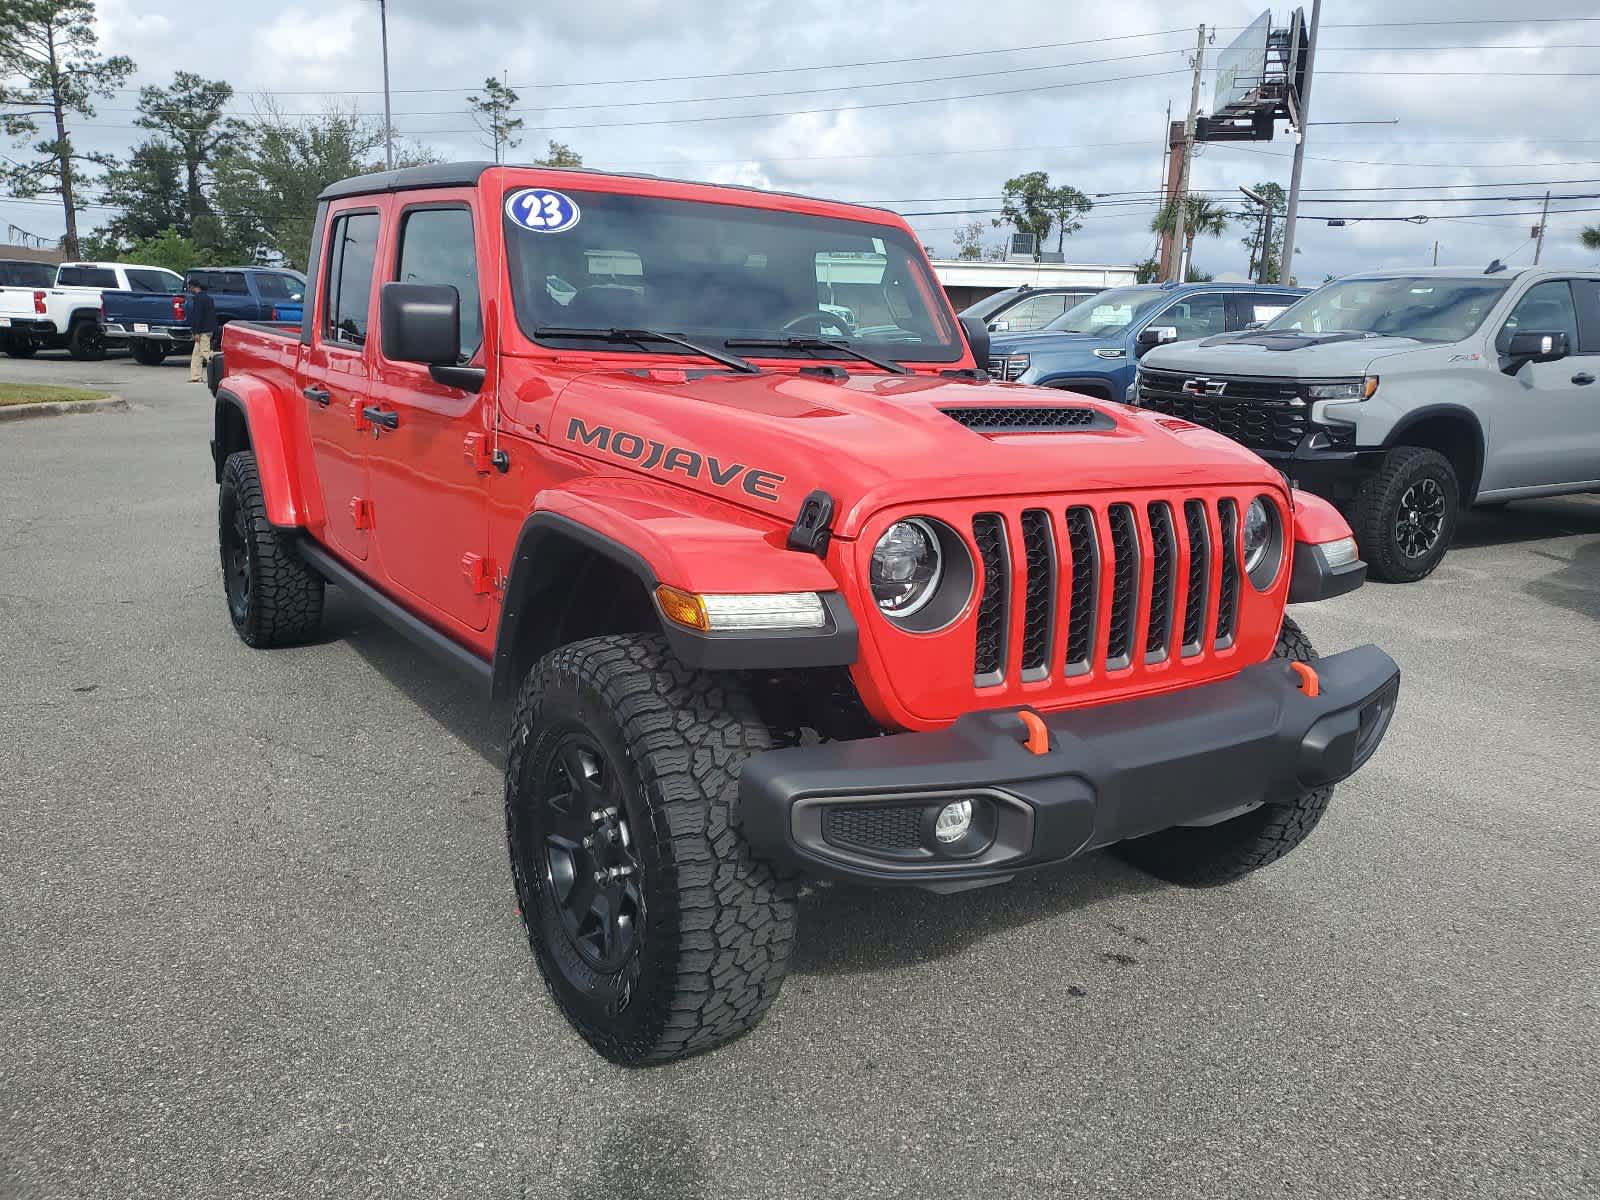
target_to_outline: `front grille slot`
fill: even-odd
[[[921,827],[924,812],[922,806],[870,806],[830,807],[825,810],[824,840],[840,847],[880,853],[903,853],[919,848],[922,842]]]
[[[1113,561],[1113,579],[1110,618],[1107,639],[1107,668],[1115,670],[1127,667],[1132,661],[1135,622],[1139,596],[1139,548],[1135,518],[1131,507],[1125,504],[1111,505],[1108,516],[1110,526]]]
[[[1167,657],[1171,632],[1172,604],[1176,581],[1177,551],[1171,508],[1163,501],[1148,504],[1147,514],[1150,527],[1153,557],[1149,612],[1145,643],[1145,661],[1158,662]]]
[[[1189,558],[1181,652],[1184,657],[1196,656],[1203,648],[1203,628],[1207,610],[1211,556],[1211,543],[1205,507],[1201,501],[1189,500],[1184,503],[1185,522],[1188,541]]]
[[[1057,561],[1049,512],[1041,509],[1028,509],[1022,513],[1021,524],[1026,569],[1021,671],[1023,680],[1044,678],[1049,672],[1055,607]]]
[[[1085,507],[1075,506],[1067,511],[1067,528],[1072,570],[1069,626],[1064,670],[1067,675],[1085,674],[1090,670],[1096,621],[1096,601],[1099,590],[1099,553],[1093,511]]]
[[[1236,503],[1229,498],[1219,501],[1217,512],[1221,531],[1221,578],[1217,619],[1215,629],[1215,647],[1222,649],[1232,645],[1234,635],[1239,583],[1239,572],[1237,554],[1237,538],[1238,516]]]
[[[1150,499],[1129,497],[1051,510],[1038,507],[972,514],[973,547],[982,578],[977,598],[973,671],[976,687],[1013,689],[1047,680],[1106,676],[1190,662],[1234,646],[1244,597],[1240,551],[1239,502],[1233,498]]]
[[[1203,376],[1153,369],[1141,369],[1138,406],[1177,417],[1214,430],[1254,450],[1293,451],[1309,431],[1308,407],[1301,394],[1301,383],[1293,380]],[[1221,387],[1221,394],[1206,394],[1204,389]]]
[[[983,592],[977,616],[974,677],[977,687],[992,686],[1004,681],[1010,612],[1010,568],[1004,520],[996,513],[979,513],[973,517],[972,530],[983,570]]]

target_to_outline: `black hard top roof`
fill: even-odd
[[[509,168],[557,172],[580,176],[615,177],[658,180],[673,183],[690,183],[733,191],[751,192],[799,199],[833,201],[797,193],[732,184],[716,184],[705,181],[685,180],[645,173],[577,167],[545,167],[530,163],[497,163],[479,160],[417,166],[349,178],[330,185],[318,196],[319,202],[347,197],[435,187],[475,187],[484,172],[500,164]],[[889,209],[845,201],[853,206],[891,213]]]

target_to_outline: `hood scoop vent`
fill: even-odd
[[[1029,406],[982,406],[941,408],[944,414],[969,429],[982,433],[1053,433],[1074,430],[1110,430],[1115,428],[1115,422],[1109,415],[1093,408],[1055,405],[1033,405]]]

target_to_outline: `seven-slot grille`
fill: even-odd
[[[1218,432],[1254,450],[1294,451],[1308,431],[1308,408],[1301,394],[1302,384],[1294,380],[1214,376],[1141,368],[1138,401],[1140,407],[1185,419]]]
[[[1071,505],[1060,511],[1027,507],[1016,520],[1023,557],[1015,563],[1009,550],[1007,516],[990,511],[974,514],[971,527],[983,575],[976,623],[974,682],[981,688],[1006,682],[1014,607],[1021,606],[1021,677],[1024,681],[1118,671],[1175,657],[1185,659],[1233,645],[1239,608],[1238,503],[1223,497],[1209,513],[1207,501],[1191,498],[1178,507],[1166,501],[1109,503],[1101,513],[1086,505]],[[1214,620],[1209,621],[1213,586],[1217,591]],[[1058,643],[1055,630],[1065,629],[1064,646]],[[1102,622],[1101,604],[1110,606]]]

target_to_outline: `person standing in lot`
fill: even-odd
[[[215,303],[198,280],[191,279],[188,284],[189,295],[187,307],[187,317],[194,336],[190,367],[190,382],[203,382],[203,373],[205,365],[210,358],[214,336],[221,331],[217,320]]]

